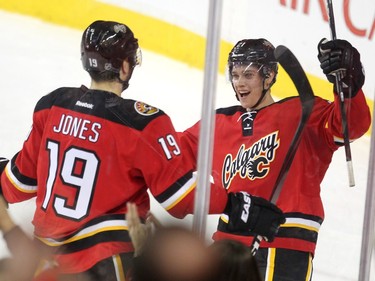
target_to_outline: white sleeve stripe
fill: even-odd
[[[282,225],[282,227],[286,227],[297,224],[298,225],[304,226],[307,228],[311,228],[316,229],[317,232],[320,228],[321,224],[315,221],[307,219],[299,218],[286,218],[286,220],[285,224]]]
[[[37,188],[37,186],[35,185],[27,185],[20,182],[15,176],[12,172],[10,167],[12,166],[8,163],[5,170],[6,175],[10,181],[16,188],[22,192],[27,193],[32,193],[36,192]]]
[[[187,181],[181,188],[165,201],[160,203],[164,209],[168,210],[171,208],[185,197],[187,193],[189,193],[196,185],[196,174],[193,174],[192,178]]]

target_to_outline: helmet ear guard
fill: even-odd
[[[268,78],[270,76],[271,68],[267,66],[263,66],[262,69],[262,75],[266,78]]]

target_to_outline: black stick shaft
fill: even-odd
[[[335,74],[335,80],[336,88],[338,92],[340,99],[340,108],[342,124],[342,129],[346,158],[347,166],[348,170],[349,186],[351,187],[355,186],[354,173],[353,169],[351,152],[349,136],[349,132],[345,104],[345,100],[342,88],[341,75],[343,73],[339,72]],[[327,0],[327,4],[329,17],[329,23],[331,32],[332,40],[336,40],[337,39],[335,23],[333,8],[332,0]]]
[[[274,187],[270,196],[270,202],[276,204],[282,189],[285,180],[287,176],[300,142],[303,131],[308,121],[310,115],[313,109],[314,101],[314,94],[305,72],[297,59],[289,49],[284,46],[278,46],[275,51],[275,56],[280,64],[289,75],[297,90],[301,104],[301,117],[293,138],[284,160]],[[251,251],[252,255],[255,255],[263,238],[262,236],[258,235],[254,237],[251,246]]]
[[[331,34],[332,40],[336,40],[337,38],[336,34],[335,21],[334,17],[333,8],[332,0],[327,0],[327,4],[329,16],[329,21],[331,32]]]

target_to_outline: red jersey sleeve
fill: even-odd
[[[137,145],[137,151],[141,152],[136,160],[136,165],[142,172],[148,186],[157,200],[168,212],[177,217],[182,217],[193,212],[194,204],[193,204],[196,185],[195,161],[191,161],[190,154],[181,143],[179,135],[176,133],[168,116],[165,115],[156,119],[152,122],[144,129]],[[211,193],[212,201],[216,204],[210,204],[210,213],[221,213],[225,206],[226,202],[226,191],[222,188],[215,185],[211,185]]]
[[[196,166],[198,156],[199,126],[200,122],[198,122],[183,132],[179,133],[182,147],[186,152],[187,156],[186,156],[194,165],[195,168]]]
[[[333,151],[344,144],[342,130],[342,124],[339,98],[336,94],[334,102],[327,106],[328,101],[322,99],[317,96],[315,103],[314,110],[309,122],[309,127],[319,130],[318,135],[324,136],[328,145]],[[345,105],[347,116],[349,135],[350,140],[352,141],[362,136],[368,130],[371,123],[371,119],[370,112],[363,93],[362,89],[356,96],[350,99],[345,99]]]
[[[42,119],[45,118],[46,109],[45,112],[39,112],[37,115],[34,111],[33,118],[33,124],[30,132],[21,149],[11,160],[7,165],[1,179],[1,184],[5,199],[10,203],[14,203],[24,201],[36,196],[37,190],[37,169],[38,157],[43,131]]]

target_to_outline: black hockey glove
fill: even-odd
[[[364,71],[360,59],[360,55],[356,48],[354,48],[347,40],[335,40],[329,41],[324,38],[318,43],[318,58],[320,62],[320,66],[329,81],[334,84],[334,90],[337,94],[335,75],[339,75],[342,82],[342,89],[345,97],[347,98],[354,97],[364,84],[365,78]]]
[[[240,192],[236,193],[228,193],[228,202],[224,211],[219,220],[218,230],[229,233],[248,236],[251,235],[261,235],[268,241],[273,241],[276,234],[277,234],[280,224],[285,223],[285,217],[281,210],[275,205],[265,199],[260,197],[252,196],[245,192]]]
[[[9,160],[3,157],[0,157],[0,177],[1,175],[4,170],[6,166],[9,161]]]

